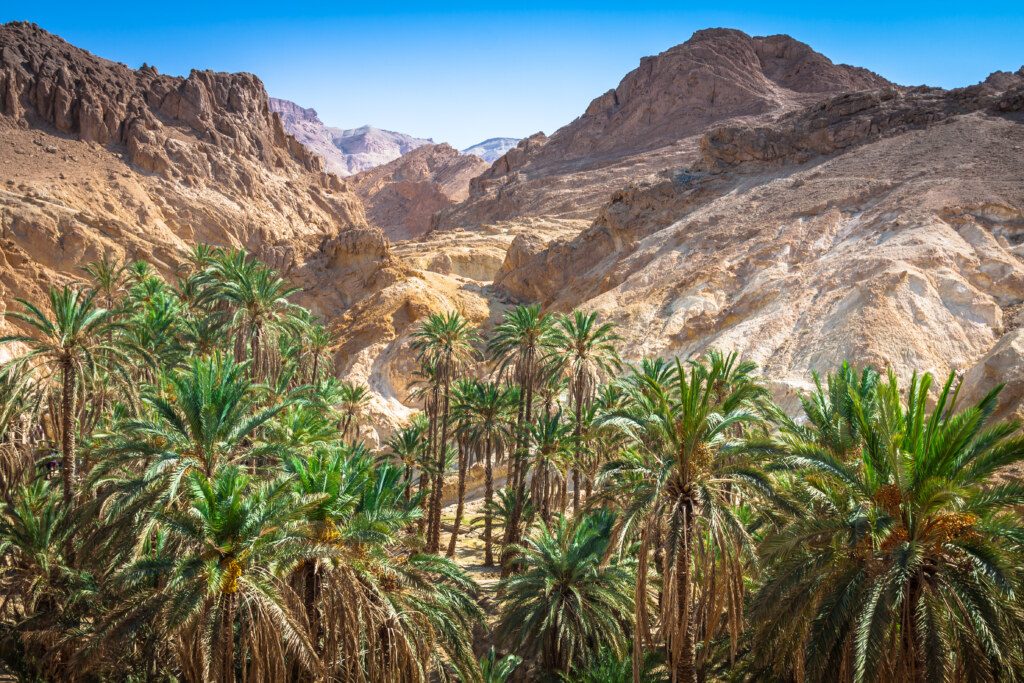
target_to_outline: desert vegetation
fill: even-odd
[[[27,680],[338,681],[1015,681],[1024,669],[1024,613],[1019,598],[1024,572],[1024,486],[1012,472],[1024,457],[1020,424],[996,421],[1000,386],[976,401],[960,398],[958,377],[908,376],[838,363],[788,414],[776,404],[754,365],[728,352],[623,363],[615,328],[587,311],[548,313],[536,305],[511,306],[495,329],[479,330],[455,311],[419,320],[409,350],[419,366],[418,414],[376,447],[365,441],[368,389],[334,377],[334,330],[289,299],[294,291],[277,272],[242,252],[198,246],[177,275],[166,279],[145,263],[92,262],[75,285],[54,289],[40,306],[24,300],[6,315],[21,331],[2,340],[12,357],[0,374],[0,656],[8,669]],[[486,588],[456,558],[469,528],[483,529],[479,564],[501,578]],[[469,514],[467,480],[483,472],[482,513]]]

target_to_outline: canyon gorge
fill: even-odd
[[[29,23],[0,26],[0,311],[17,297],[39,300],[48,286],[80,280],[82,265],[97,258],[146,259],[171,277],[195,243],[244,248],[277,268],[302,290],[298,298],[338,332],[336,373],[371,387],[373,420],[381,437],[413,412],[410,332],[429,313],[456,309],[486,330],[515,302],[540,302],[549,310],[591,309],[619,326],[625,357],[692,355],[713,347],[737,351],[757,362],[782,406],[793,407],[813,371],[826,372],[845,359],[905,374],[914,369],[962,373],[967,394],[1005,381],[1004,410],[1024,414],[1024,70],[994,73],[979,84],[953,90],[896,84],[862,68],[840,65],[789,36],[752,37],[736,30],[708,29],[641,63],[561,129],[520,139],[497,138],[460,152],[451,146],[369,127],[346,130],[326,127],[314,110],[270,97],[257,76],[195,70],[185,78],[162,75],[150,66],[135,69],[94,56]]]

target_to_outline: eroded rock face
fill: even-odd
[[[757,127],[730,128],[731,148],[747,151],[723,155],[722,129],[711,129],[697,170],[673,169],[619,191],[581,235],[542,246],[525,238],[514,242],[495,284],[518,299],[541,300],[553,309],[592,308],[620,324],[629,356],[692,354],[711,347],[737,349],[760,364],[783,400],[805,385],[812,370],[827,371],[844,359],[908,373],[912,370],[967,372],[969,395],[1001,372],[1011,382],[1006,399],[1016,396],[1018,328],[1024,293],[1024,111],[1020,107],[1020,74],[1000,74],[977,86],[957,91],[885,89],[831,98]]]
[[[0,241],[0,277],[6,298],[21,296],[37,300],[45,286],[81,277],[80,265],[106,254],[115,258],[145,258],[170,274],[195,242],[246,248],[287,272],[308,273],[323,259],[323,246],[352,239],[345,235],[370,232],[359,198],[337,177],[323,172],[321,160],[285,133],[278,115],[271,113],[262,83],[253,75],[194,71],[186,78],[164,77],[148,66],[137,70],[93,56],[30,24],[16,23],[0,26]],[[366,264],[359,274],[392,272],[396,266],[378,244],[387,242],[378,230],[375,238],[355,240]],[[336,269],[323,277],[341,280],[348,275]],[[354,299],[362,289],[354,288],[345,295]]]
[[[468,197],[470,180],[488,168],[488,164],[475,155],[463,154],[446,144],[432,145],[419,147],[391,162],[353,176],[351,180],[354,189],[364,202],[369,220],[381,228],[391,240],[403,240],[419,237],[430,229],[433,214]]]
[[[711,125],[733,119],[758,119],[801,108],[833,94],[892,86],[886,79],[861,68],[833,64],[829,59],[788,36],[753,37],[731,29],[713,29],[696,32],[690,40],[656,56],[643,58],[638,68],[626,75],[617,87],[596,98],[579,118],[555,132],[549,139],[540,134],[522,141],[472,184],[469,200],[438,215],[437,228],[465,227],[528,215],[556,216],[562,218],[593,218],[612,192],[642,175],[692,163],[696,156],[699,136]]]

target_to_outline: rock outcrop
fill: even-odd
[[[0,26],[0,280],[5,299],[20,296],[38,300],[44,287],[81,277],[80,265],[104,255],[119,259],[145,258],[170,274],[195,242],[246,248],[315,288],[315,263],[331,263],[324,253],[337,243],[356,244],[364,264],[360,281],[372,270],[379,281],[399,279],[404,271],[380,231],[368,227],[361,202],[344,181],[323,171],[322,161],[285,132],[279,117],[270,111],[264,85],[253,75],[193,71],[187,78],[165,77],[146,65],[137,70],[93,56],[30,24],[14,23]],[[336,267],[324,279],[344,279],[348,275]],[[348,298],[368,291],[365,287],[348,290]]]
[[[326,126],[320,119],[315,109],[302,107],[290,101],[270,97],[270,109],[281,116],[285,130],[321,159],[328,171],[340,176],[352,175],[387,163],[421,146],[431,144],[431,140],[417,138],[404,134],[368,126],[352,129],[344,129]]]
[[[431,145],[419,147],[388,163],[350,177],[352,186],[364,202],[369,220],[384,231],[390,240],[404,240],[418,237],[430,230],[432,214],[467,198],[470,180],[488,168],[486,162],[474,155],[462,154],[447,144]]]

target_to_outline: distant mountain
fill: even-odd
[[[365,126],[353,129],[344,129],[326,126],[319,118],[315,109],[302,107],[291,101],[270,97],[270,109],[280,115],[286,131],[309,149],[324,159],[326,170],[342,176],[351,175],[387,163],[412,150],[433,142],[429,139],[422,139],[396,132],[379,129],[372,126]]]
[[[519,138],[498,137],[485,140],[461,151],[464,154],[471,154],[477,156],[490,163],[492,163],[518,144]]]

